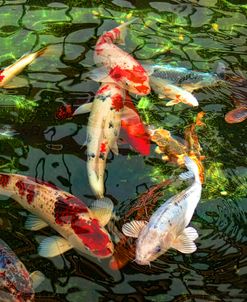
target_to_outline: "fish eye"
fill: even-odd
[[[155,253],[159,253],[161,251],[161,247],[159,246],[155,248]]]

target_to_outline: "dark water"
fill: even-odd
[[[89,80],[82,80],[82,74],[90,69],[93,64],[93,51],[97,38],[106,30],[111,29],[132,16],[140,18],[129,30],[125,48],[136,58],[142,61],[171,63],[201,71],[214,71],[218,62],[223,62],[230,71],[239,72],[246,76],[247,1],[206,0],[190,1],[126,1],[122,0],[106,1],[18,1],[0,1],[0,64],[5,67],[27,52],[37,50],[46,45],[57,45],[57,51],[47,58],[41,58],[22,72],[29,81],[28,87],[9,90],[2,89],[1,94],[6,100],[6,94],[15,95],[20,101],[24,98],[25,107],[0,106],[0,128],[16,131],[11,140],[1,135],[0,156],[1,171],[20,173],[52,182],[64,190],[72,193],[89,204],[93,198],[86,175],[86,149],[84,145],[88,115],[61,121],[55,118],[56,109],[63,104],[75,104],[91,101],[99,85]],[[119,271],[112,271],[108,266],[109,259],[101,261],[80,256],[73,250],[60,257],[49,260],[38,256],[36,237],[54,234],[54,230],[48,229],[34,233],[24,229],[25,211],[11,199],[1,196],[0,221],[0,235],[12,248],[30,271],[38,269],[45,274],[46,280],[38,289],[35,301],[217,301],[238,302],[247,301],[247,237],[246,212],[247,208],[246,187],[247,170],[246,155],[246,122],[230,125],[224,121],[224,114],[234,107],[230,100],[231,90],[225,85],[212,89],[204,89],[195,93],[200,103],[199,108],[190,108],[184,105],[168,107],[154,95],[148,97],[149,106],[142,108],[139,97],[134,99],[135,105],[139,104],[140,113],[146,122],[170,130],[175,135],[183,138],[184,127],[191,123],[197,112],[204,110],[206,127],[199,131],[199,137],[205,157],[206,180],[201,200],[191,223],[198,230],[199,236],[197,240],[198,250],[190,256],[171,250],[154,262],[151,268],[131,263]],[[162,163],[154,152],[148,157],[142,157],[123,143],[119,156],[110,156],[107,165],[106,194],[115,201],[116,214],[121,216],[129,209],[139,195],[153,184],[181,171],[176,166]],[[171,185],[170,191],[177,191]]]

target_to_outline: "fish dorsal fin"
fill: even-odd
[[[34,290],[35,289],[45,280],[45,277],[43,273],[39,271],[35,271],[31,273],[30,276]]]
[[[140,233],[143,228],[148,223],[145,221],[138,221],[134,220],[134,221],[127,223],[125,223],[122,227],[122,231],[125,236],[136,238],[138,237]]]
[[[23,87],[28,86],[28,84],[29,84],[27,79],[21,76],[15,76],[14,78],[9,81],[5,84],[2,86],[7,89],[11,89]]]
[[[194,242],[193,242],[197,237],[198,239],[198,234],[196,230],[192,227],[187,227],[182,233],[182,234],[175,239],[172,244],[171,247],[181,252],[186,254],[193,253],[197,248]]]
[[[104,67],[99,67],[90,71],[87,75],[88,77],[94,81],[99,82],[104,82],[115,83],[115,82],[109,75],[109,71]]]
[[[43,239],[38,248],[38,254],[43,257],[48,257],[46,258],[54,257],[60,255],[73,248],[67,240],[59,236],[53,236]]]
[[[74,111],[73,116],[82,114],[89,113],[91,111],[93,103],[87,103],[85,104],[84,104],[80,106]]]
[[[46,227],[48,226],[48,222],[47,224],[46,222],[35,215],[31,214],[29,214],[25,223],[25,228],[28,230],[36,231]]]
[[[112,201],[108,198],[104,197],[106,198],[99,199],[93,202],[90,208],[91,212],[92,212],[93,216],[99,220],[101,226],[105,226],[110,220],[111,219],[114,206]]]

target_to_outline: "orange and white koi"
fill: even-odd
[[[80,107],[74,112],[74,115],[87,112],[91,110],[88,122],[87,131],[87,169],[90,186],[97,198],[104,198],[104,175],[107,156],[111,149],[116,154],[118,154],[117,140],[119,135],[121,124],[121,117],[123,109],[125,97],[125,91],[117,85],[112,83],[106,83],[101,85],[95,96],[92,104],[87,104]]]
[[[141,265],[150,265],[150,262],[156,259],[170,248],[173,248],[185,254],[194,252],[197,248],[194,241],[198,236],[197,231],[192,227],[187,227],[192,217],[201,196],[202,186],[200,181],[198,168],[195,162],[191,158],[187,157],[185,159],[185,164],[188,170],[194,174],[194,180],[192,185],[178,194],[170,198],[155,211],[148,222],[144,221],[134,221],[124,224],[122,228],[123,233],[127,236],[137,238],[136,247],[136,254],[135,261]]]
[[[37,58],[42,55],[46,52],[48,48],[46,47],[36,52],[28,54],[23,55],[21,58],[11,65],[1,70],[0,71],[0,88],[12,88],[22,86],[26,84],[26,82],[24,83],[23,79],[19,78],[20,79],[14,78],[20,73],[21,73],[24,68],[30,64]]]
[[[140,63],[135,60],[132,56],[114,44],[115,43],[123,43],[125,39],[126,34],[127,26],[135,20],[132,20],[121,25],[103,34],[98,40],[95,47],[94,58],[95,63],[98,64],[103,65],[103,67],[97,69],[91,73],[91,78],[96,81],[101,82],[113,82],[117,84],[121,87],[130,92],[134,93],[138,95],[145,95],[150,93],[149,78],[147,73]]]
[[[104,227],[110,219],[113,208],[112,202],[108,199],[96,200],[90,210],[86,204],[71,194],[61,190],[55,186],[45,182],[36,180],[30,177],[16,174],[10,174],[0,173],[0,194],[9,196],[18,202],[24,208],[32,213],[28,218],[25,225],[27,229],[37,231],[49,225],[62,236],[53,236],[45,238],[40,244],[38,249],[39,255],[46,257],[53,257],[63,253],[73,248],[82,253],[86,253],[97,258],[106,258],[112,255],[114,247],[110,237],[108,233]]]
[[[19,302],[23,301],[28,302],[34,301],[34,290],[44,279],[44,275],[40,271],[36,271],[30,274],[27,270],[25,266],[17,257],[7,244],[7,243],[0,239],[0,302]]]

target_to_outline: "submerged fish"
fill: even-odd
[[[89,103],[78,108],[74,113],[74,115],[90,111],[87,129],[87,169],[90,186],[97,198],[104,198],[104,175],[107,156],[111,149],[113,153],[118,154],[118,149],[117,142],[121,125],[121,116],[123,109],[125,97],[125,91],[114,83],[106,83],[101,85],[95,96],[92,104]]]
[[[203,184],[204,180],[204,169],[202,161],[205,157],[201,155],[201,148],[196,131],[196,126],[203,126],[204,124],[201,120],[205,114],[204,112],[198,112],[195,122],[185,128],[185,141],[179,140],[175,138],[171,135],[170,131],[163,129],[154,129],[150,130],[150,136],[151,140],[157,144],[155,152],[162,155],[162,160],[171,162],[180,165],[184,165],[184,160],[186,156],[190,157],[195,161],[198,166],[199,171],[200,179]]]
[[[29,302],[34,301],[34,290],[44,279],[43,273],[36,271],[31,274],[29,274],[26,268],[22,262],[21,262],[10,248],[4,241],[0,239],[0,302]]]
[[[87,253],[98,258],[110,257],[113,252],[113,244],[109,235],[104,227],[108,222],[111,216],[113,208],[113,204],[109,199],[99,200],[95,201],[90,209],[80,200],[71,194],[64,191],[48,183],[34,180],[30,177],[14,174],[10,174],[0,173],[0,194],[11,196],[15,200],[27,210],[34,214],[29,216],[26,222],[26,228],[30,230],[39,230],[49,225],[59,233],[62,237],[58,236],[54,236],[46,238],[40,243],[38,251],[40,256],[49,257],[53,257],[63,253],[73,248],[82,253]]]
[[[193,106],[197,106],[198,102],[196,98],[190,93],[193,91],[205,87],[213,86],[218,84],[222,80],[217,74],[211,73],[193,71],[182,67],[174,67],[170,65],[145,65],[144,68],[148,71],[150,80],[150,84],[153,90],[158,94],[160,98],[170,98],[171,100],[165,105],[170,106],[176,104],[180,102]]]
[[[129,222],[123,225],[122,230],[125,235],[131,237],[138,238],[136,244],[136,256],[135,261],[141,265],[150,265],[150,262],[156,259],[170,248],[174,248],[183,253],[192,253],[197,249],[194,241],[198,236],[197,231],[192,227],[187,227],[192,217],[196,207],[200,199],[202,187],[199,177],[199,173],[198,168],[194,161],[187,156],[185,159],[185,164],[188,170],[194,174],[194,180],[191,186],[178,194],[170,198],[155,211],[148,222],[142,220]]]
[[[150,92],[149,79],[147,73],[140,63],[135,60],[132,56],[118,47],[113,43],[124,43],[125,38],[126,34],[127,26],[135,20],[132,20],[121,25],[103,34],[98,40],[95,47],[94,58],[95,63],[98,64],[103,65],[103,67],[98,68],[91,72],[91,78],[96,81],[101,82],[113,82],[117,84],[121,87],[130,92],[134,93],[138,95],[145,95]]]
[[[238,123],[242,122],[247,119],[247,79],[241,76],[234,74],[236,75],[226,75],[226,79],[229,84],[230,84],[231,88],[231,98],[236,108],[228,112],[225,116],[225,121],[228,123]]]
[[[11,65],[1,70],[0,71],[0,88],[12,88],[24,86],[26,85],[26,80],[24,83],[24,79],[20,78],[14,78],[20,73],[21,73],[24,68],[30,64],[38,57],[42,55],[46,52],[47,48],[47,47],[36,52],[24,55],[21,58]]]

